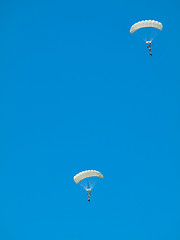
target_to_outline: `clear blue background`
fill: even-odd
[[[180,153],[179,149],[180,137],[180,35],[179,31],[180,21],[180,1],[148,1],[68,1],[44,1],[40,0],[16,1],[3,0],[0,5],[0,79],[1,113],[0,200],[0,240],[7,240],[85,240],[107,239],[140,240],[180,240]],[[143,41],[129,33],[131,25],[143,19],[154,19],[163,23],[164,28],[156,38],[152,47],[153,56],[149,57],[148,50]],[[73,182],[73,176],[79,172],[88,169],[96,169],[103,173],[104,177],[92,192],[92,202],[88,204],[86,192]]]

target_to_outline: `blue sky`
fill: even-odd
[[[0,28],[1,32],[0,45],[1,112],[0,201],[0,240],[58,240],[87,239],[160,240],[180,240],[180,161],[179,141],[180,129],[180,99],[179,95],[180,87],[180,48],[179,19],[180,1],[78,1],[44,1],[40,0],[22,1],[1,1],[0,14]],[[149,56],[144,42],[129,33],[131,25],[143,19],[154,19],[163,23],[163,31],[158,34],[152,47],[153,57]],[[82,188],[74,183],[72,176],[85,169],[95,169],[103,172],[104,178],[92,191],[92,201],[88,205],[86,193]]]

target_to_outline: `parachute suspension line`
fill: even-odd
[[[88,189],[92,189],[90,187],[90,181],[89,183],[90,179],[91,178],[87,178],[86,181],[86,188],[87,186],[86,190]]]
[[[86,191],[88,188],[88,183],[86,179],[84,179],[79,183]]]
[[[147,38],[145,32],[145,30],[144,29],[140,29],[134,33],[137,37],[145,42],[148,40],[146,40]]]
[[[156,38],[155,37],[153,33],[155,32],[157,35],[157,32],[152,28],[142,28],[140,29],[134,33],[139,39],[143,40],[143,42],[152,41],[152,39]]]
[[[151,39],[151,41],[155,39],[155,38],[158,33],[159,32],[155,29],[153,29]]]
[[[149,28],[148,35],[148,37],[147,42],[149,40],[150,41],[154,40],[154,39],[156,36],[158,32],[159,31],[155,28]]]
[[[91,178],[83,179],[84,180],[80,181],[79,185],[80,184],[85,190],[90,189],[92,190],[94,187],[98,179],[99,178],[93,177],[89,177]]]
[[[92,177],[89,182],[90,189],[93,189],[98,179],[97,177]]]
[[[153,29],[151,28],[145,28],[143,29],[144,31],[144,40],[145,42],[150,41],[152,41],[152,35]]]

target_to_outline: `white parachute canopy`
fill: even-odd
[[[154,20],[142,20],[144,21],[140,21],[131,26],[130,31],[131,35],[132,34],[138,30],[140,29],[144,29],[144,35],[146,36],[143,36],[144,40],[147,41],[152,41],[157,33],[158,30],[162,30],[163,26],[162,27],[162,23],[159,22]]]
[[[160,30],[162,30],[162,23],[159,22],[154,20],[143,20],[145,21],[140,21],[136,23],[133,25],[132,26],[130,30],[130,33],[133,33],[137,30],[141,28],[150,27],[156,28]]]
[[[87,171],[83,171],[79,173],[74,176],[74,180],[76,184],[80,183],[80,185],[84,187],[87,190],[91,190],[94,186],[96,182],[97,178],[103,178],[103,176],[99,171],[93,170],[85,170]]]

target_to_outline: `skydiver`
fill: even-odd
[[[88,199],[89,203],[90,202],[91,192],[91,190],[89,189],[87,189]]]
[[[151,41],[148,41],[146,42],[147,46],[148,50],[149,48],[150,53],[149,53],[152,57],[151,48],[152,42]]]

